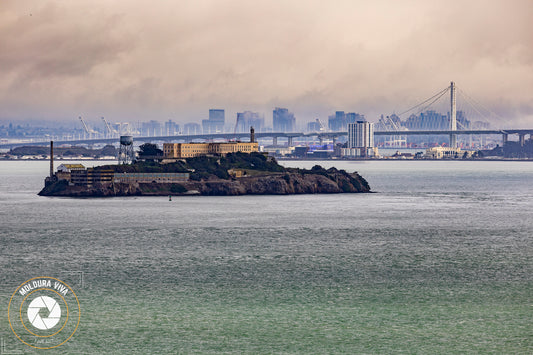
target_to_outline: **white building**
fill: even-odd
[[[81,164],[62,164],[58,166],[57,171],[60,172],[65,173],[69,173],[73,171],[74,170],[85,170],[85,167]]]
[[[426,150],[424,157],[428,159],[454,159],[469,158],[473,155],[474,151],[464,151],[459,148],[447,147],[442,147],[433,147]]]
[[[350,154],[344,154],[347,156],[354,156],[367,157],[377,155],[374,148],[374,128],[373,123],[368,122],[364,121],[359,121],[357,122],[348,124],[348,140],[347,144],[348,148],[345,152]]]
[[[368,158],[372,157],[375,158],[379,157],[378,148],[376,147],[372,147],[374,148],[341,148],[341,157],[352,158],[366,157]]]

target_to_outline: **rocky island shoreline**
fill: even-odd
[[[245,195],[276,195],[332,193],[360,193],[371,192],[368,182],[356,172],[350,173],[335,168],[325,169],[317,165],[310,169],[286,168],[278,164],[275,160],[260,153],[236,153],[221,157],[195,157],[164,164],[154,161],[137,162],[130,165],[107,165],[84,170],[80,169],[62,173],[58,172],[46,181],[45,186],[38,194],[42,196],[87,197],[193,195],[218,196]],[[170,181],[179,177],[179,181]]]

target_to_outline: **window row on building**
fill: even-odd
[[[459,148],[449,147],[442,147],[434,147],[427,149],[424,158],[433,159],[452,159],[465,158],[469,158],[473,155],[474,151],[466,151]]]
[[[363,148],[374,147],[374,128],[373,124],[365,121],[360,121],[360,122],[348,124],[348,141],[347,148]]]
[[[258,151],[258,143],[246,142],[229,142],[225,143],[164,143],[163,146],[164,157],[167,159],[179,159],[211,154],[217,154],[224,155],[230,153],[234,153],[238,152],[249,153]]]
[[[84,186],[91,186],[97,183],[154,183],[171,183],[188,181],[190,176],[189,172],[175,173],[116,173],[111,169],[104,169],[86,168],[81,164],[68,166],[70,165],[64,164],[56,173],[56,177],[60,180],[67,180],[71,185]]]
[[[114,175],[113,182],[118,183],[154,183],[152,182],[161,183],[167,183],[184,182],[189,180],[189,173],[115,173]]]
[[[108,170],[89,168],[85,169],[78,169],[70,171],[70,183],[74,185],[86,186],[90,186],[96,183],[109,183],[113,182],[114,171],[110,169]]]

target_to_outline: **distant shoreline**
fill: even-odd
[[[297,158],[277,157],[277,161],[462,161],[466,162],[481,161],[506,161],[529,162],[533,162],[533,159],[505,158],[501,158],[465,159],[397,159],[393,158],[373,159],[369,158],[369,159],[362,158],[356,159],[342,159],[320,158]],[[117,159],[80,158],[54,158],[54,162],[63,161],[103,161],[101,162],[117,161]],[[18,159],[12,159],[0,158],[0,161],[12,161],[17,162],[26,161],[49,161],[49,158],[40,158]]]
[[[54,162],[61,161],[118,161],[118,159],[108,159],[88,158],[58,158],[54,157]],[[47,158],[39,158],[19,159],[12,159],[0,158],[0,161],[48,161],[51,159]]]
[[[339,159],[317,158],[283,158],[275,158],[279,161],[460,161],[464,162],[485,161],[518,161],[533,162],[533,159],[520,159],[504,158],[500,159],[494,158],[472,159],[400,159],[391,158],[377,159],[373,159],[371,158],[367,159],[363,158],[355,159]]]

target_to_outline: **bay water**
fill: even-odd
[[[0,335],[3,352],[33,353],[38,351],[23,344],[13,335],[7,321],[7,307],[12,293],[25,280],[38,276],[57,277],[71,286],[80,299],[82,316],[77,333],[66,343],[50,352],[66,353],[334,353],[366,354],[533,353],[533,162],[434,161],[283,161],[286,166],[311,168],[315,164],[358,172],[367,179],[375,194],[205,197],[129,197],[82,199],[37,197],[49,168],[46,161],[0,161]]]

